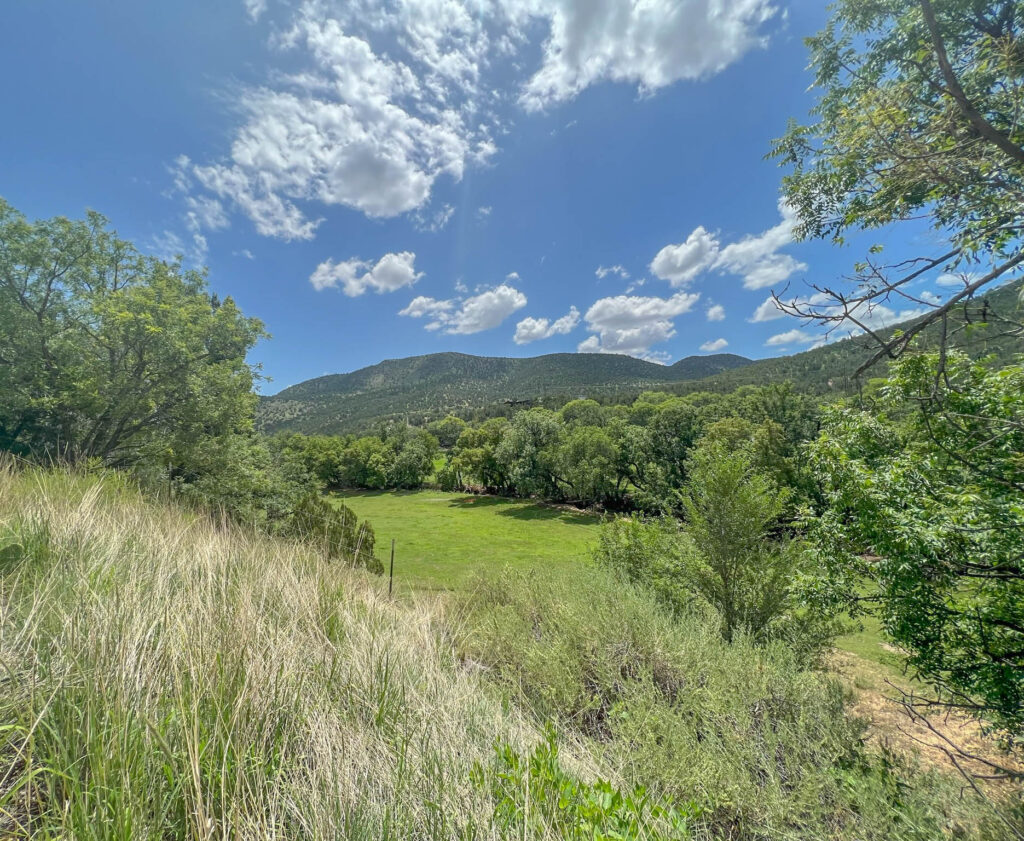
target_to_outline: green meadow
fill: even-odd
[[[479,571],[503,567],[532,568],[568,567],[590,562],[591,550],[595,542],[600,518],[570,509],[515,499],[420,490],[416,491],[347,491],[332,496],[372,523],[377,539],[377,553],[387,566],[392,538],[396,541],[395,586],[402,589],[454,589],[466,584]]]

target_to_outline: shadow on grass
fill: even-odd
[[[462,509],[499,508],[495,513],[499,515],[527,521],[550,520],[557,520],[574,525],[592,525],[598,523],[598,518],[593,515],[577,513],[556,507],[520,500],[498,497],[476,496],[468,496],[454,499],[449,502],[450,507]]]

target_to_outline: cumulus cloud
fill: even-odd
[[[574,305],[567,314],[551,322],[546,318],[540,318],[528,317],[517,323],[514,338],[514,342],[521,345],[548,338],[557,334],[569,334],[579,324],[580,314]]]
[[[439,300],[422,296],[413,299],[407,307],[400,311],[399,315],[417,318],[427,317],[431,319],[424,327],[428,330],[442,330],[448,334],[473,334],[497,327],[509,316],[526,305],[527,297],[515,288],[503,284],[495,288],[461,300]]]
[[[797,221],[795,211],[781,199],[778,206],[782,219],[778,224],[757,235],[748,235],[735,242],[723,246],[716,235],[699,226],[693,230],[685,242],[667,245],[660,250],[650,265],[652,273],[676,287],[687,285],[703,272],[712,271],[732,274],[742,277],[746,289],[761,289],[783,282],[795,273],[806,269],[808,265],[779,250],[793,241],[793,231]]]
[[[723,248],[716,263],[717,268],[743,277],[743,286],[748,289],[761,289],[783,282],[796,272],[806,270],[807,265],[786,254],[780,254],[779,250],[792,242],[797,219],[795,210],[781,199],[778,206],[782,218],[779,224],[757,235],[750,235]]]
[[[719,252],[719,243],[715,236],[709,232],[702,226],[698,226],[689,236],[685,242],[673,245],[667,245],[660,250],[650,264],[650,270],[658,278],[669,281],[674,288],[688,284],[699,274],[714,265]]]
[[[777,304],[772,296],[768,296],[755,310],[749,321],[759,323],[781,319],[787,315]],[[826,293],[816,292],[806,296],[794,296],[783,301],[786,305],[791,306],[822,308],[834,299]]]
[[[715,322],[724,320],[726,316],[725,310],[722,305],[713,305],[708,307],[706,313],[706,317],[709,322]]]
[[[668,298],[646,297],[622,295],[600,299],[589,308],[584,316],[590,336],[578,345],[579,352],[620,353],[658,361],[664,360],[664,354],[652,352],[651,347],[672,337],[676,332],[672,319],[691,310],[700,297],[699,293],[680,292]]]
[[[712,341],[707,341],[700,345],[699,350],[706,352],[716,352],[722,350],[728,346],[728,341],[724,338],[719,338]]]
[[[252,21],[257,21],[266,10],[267,4],[266,0],[243,0],[247,13]]]
[[[810,344],[820,341],[820,337],[798,328],[795,328],[783,333],[772,335],[764,344],[769,347],[778,347],[791,345]]]
[[[331,258],[319,264],[310,277],[311,284],[319,291],[328,288],[341,286],[342,290],[347,296],[356,297],[371,289],[378,293],[391,292],[414,284],[424,273],[414,271],[415,253],[406,252],[384,254],[375,264],[355,258],[336,263]]]
[[[945,288],[961,288],[968,285],[975,280],[979,279],[983,275],[973,272],[961,272],[957,273],[951,272],[941,273],[934,282],[939,286]]]
[[[779,14],[774,0],[734,0],[724,5],[701,0],[680,0],[637,3],[632,0],[402,0],[389,5],[367,0],[304,0],[293,5],[278,4],[290,17],[270,21],[271,70],[261,84],[246,86],[232,93],[240,117],[227,148],[214,159],[188,165],[196,186],[250,219],[260,234],[290,240],[312,239],[326,207],[343,206],[376,218],[392,217],[428,207],[437,179],[461,180],[464,171],[497,153],[495,138],[508,129],[508,80],[519,88],[521,106],[534,110],[567,100],[589,86],[604,81],[628,82],[648,93],[682,79],[703,78],[716,73],[765,41],[768,22]],[[271,15],[267,0],[242,0],[251,20]],[[528,62],[539,53],[539,66]]]
[[[542,3],[537,0],[504,0],[506,7],[545,19],[550,31],[543,47],[543,64],[525,85],[520,99],[527,109],[539,109],[571,98],[595,82],[606,80],[635,84],[646,94],[682,79],[705,78],[721,70],[764,41],[763,25],[777,14],[777,7],[767,0],[737,0],[733,2],[712,4],[698,0],[683,0],[639,3],[628,0],[552,0]]]
[[[596,269],[595,274],[600,280],[611,274],[617,275],[623,279],[629,279],[631,274],[622,266],[617,264],[609,267],[604,266],[600,266]]]

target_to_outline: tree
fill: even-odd
[[[861,366],[861,371],[880,358],[898,356],[929,323],[943,323],[957,305],[966,305],[981,290],[1017,271],[1024,260],[1020,237],[1024,224],[1024,124],[1020,103],[1024,98],[1024,4],[1019,0],[838,0],[825,30],[807,41],[819,96],[812,125],[791,124],[785,136],[776,142],[772,153],[794,169],[784,180],[785,198],[798,215],[798,237],[827,237],[841,243],[850,231],[871,229],[927,216],[945,244],[932,253],[885,265],[876,247],[860,267],[853,290],[818,287],[813,302],[775,297],[782,310],[829,325],[851,324],[873,335],[880,349]],[[878,307],[898,298],[928,312],[901,334],[886,338],[880,333]],[[913,281],[934,270],[960,274],[963,282],[942,302],[925,301],[914,291]],[[994,320],[999,314],[966,310],[967,320]]]
[[[535,408],[517,414],[504,431],[501,441],[495,450],[495,459],[503,468],[511,483],[519,494],[526,495],[553,496],[557,491],[557,481],[555,473],[556,450],[564,431],[554,412],[545,409]]]
[[[448,450],[455,446],[460,435],[464,432],[468,425],[465,420],[450,414],[444,418],[433,422],[428,425],[427,429],[437,440],[442,449]]]
[[[342,475],[348,484],[355,487],[382,489],[388,486],[388,478],[394,463],[394,451],[377,436],[364,436],[351,443],[344,451],[342,462]]]
[[[850,408],[829,409],[821,435],[809,450],[813,469],[823,480],[829,508],[810,525],[821,571],[815,594],[821,603],[856,613],[866,610],[878,615],[888,636],[907,651],[910,664],[936,694],[925,702],[959,707],[991,721],[1018,740],[1024,737],[1024,504],[1024,367],[1014,366],[995,372],[954,352],[943,361],[938,354],[907,355],[897,363],[883,393],[883,414]]]
[[[690,585],[717,609],[722,619],[723,636],[730,641],[740,628],[758,636],[766,634],[773,623],[792,609],[798,548],[795,544],[774,538],[772,533],[786,504],[786,493],[777,489],[771,481],[753,469],[746,449],[729,449],[721,443],[709,443],[694,450],[690,462],[690,475],[683,494],[688,533],[693,542],[697,556],[688,573]]]
[[[0,199],[0,448],[40,457],[78,461],[94,458],[118,467],[154,460],[171,468],[189,459],[189,451],[208,440],[249,431],[256,398],[251,391],[256,370],[246,363],[246,354],[265,333],[259,321],[243,317],[230,298],[220,301],[208,291],[205,275],[142,254],[107,228],[107,220],[91,211],[83,222],[57,218],[31,223]]]
[[[607,411],[596,401],[592,399],[578,399],[566,403],[559,412],[559,420],[568,427],[577,426],[601,427],[605,425],[607,417]]]
[[[563,443],[558,448],[554,466],[555,479],[565,486],[567,497],[573,501],[585,504],[611,503],[618,500],[621,494],[621,477],[616,473],[618,453],[614,442],[603,428],[589,426],[576,426],[568,432]]]
[[[462,486],[466,477],[472,477],[482,486],[498,492],[503,492],[509,490],[509,477],[505,466],[497,457],[497,451],[509,424],[505,417],[490,418],[477,428],[468,428],[459,437],[455,450],[449,454],[449,459],[445,469],[446,479],[452,490]]]
[[[397,449],[387,475],[388,487],[415,488],[420,487],[433,470],[433,461],[438,451],[438,443],[436,437],[420,429],[406,438]]]

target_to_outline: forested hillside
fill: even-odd
[[[791,382],[803,393],[841,395],[857,390],[859,382],[886,374],[883,361],[856,379],[857,370],[878,348],[873,337],[863,335],[826,344],[801,353],[754,361],[731,354],[685,357],[669,367],[613,354],[554,354],[525,359],[485,357],[446,353],[391,360],[346,374],[329,375],[303,382],[259,401],[258,422],[266,432],[286,431],[331,434],[362,431],[376,421],[399,417],[417,425],[450,413],[463,415],[498,404],[559,406],[573,399],[588,397],[607,403],[630,402],[644,390],[662,390],[677,393],[704,391],[727,393],[740,386]],[[1008,331],[994,315],[1009,316],[1020,309],[1021,284],[1014,281],[950,313],[946,331],[953,345],[976,357],[992,355],[1006,363],[1022,349],[1019,333]],[[922,349],[937,347],[942,329],[937,323],[922,331],[917,344]],[[886,336],[908,328],[914,324],[913,320],[886,328]]]
[[[553,354],[531,358],[478,357],[459,353],[441,353],[383,362],[348,374],[330,375],[303,382],[260,402],[260,418],[265,431],[289,430],[328,433],[357,430],[380,418],[415,412],[421,417],[479,407],[502,401],[531,401],[541,397],[570,399],[615,390],[642,390],[667,382],[695,380],[748,364],[750,360],[731,354],[686,357],[668,367],[626,356],[601,354]]]

